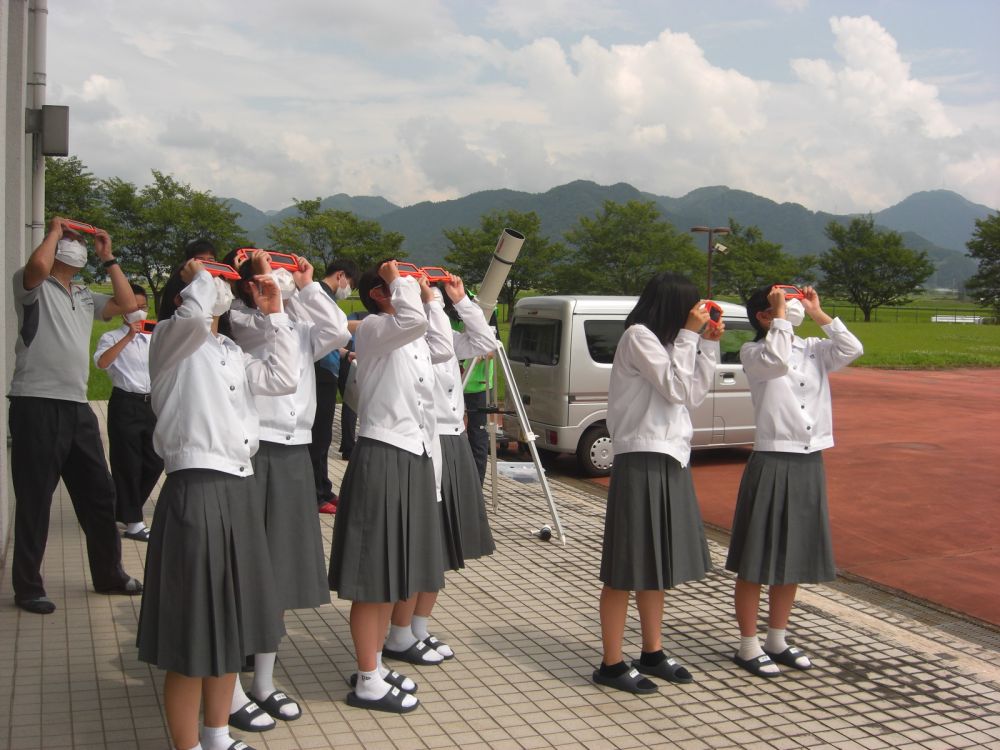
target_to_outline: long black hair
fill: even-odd
[[[768,330],[764,328],[757,318],[757,313],[767,310],[772,306],[768,298],[774,284],[769,284],[758,289],[751,295],[746,304],[747,316],[750,323],[756,332],[754,341],[758,341],[765,337]]]
[[[176,268],[168,279],[161,291],[159,300],[157,306],[157,320],[162,321],[171,318],[178,307],[174,300],[187,285],[182,279],[180,273],[182,266]]]
[[[636,305],[626,319],[625,324],[626,328],[635,324],[642,324],[651,330],[664,345],[671,344],[685,324],[690,311],[701,298],[694,284],[685,276],[670,272],[662,272],[651,278],[643,290]]]

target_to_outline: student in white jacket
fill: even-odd
[[[343,599],[351,600],[351,629],[359,671],[351,680],[356,689],[347,696],[348,705],[398,713],[414,710],[418,704],[413,681],[381,666],[381,654],[394,603],[414,603],[418,592],[435,592],[444,586],[441,528],[432,455],[436,452],[432,342],[449,349],[451,338],[439,342],[429,332],[428,315],[444,315],[443,310],[433,310],[429,285],[400,277],[396,261],[387,261],[361,276],[358,295],[371,314],[359,323],[355,336],[358,368],[359,408],[359,437],[342,483],[329,567],[329,586]],[[411,631],[408,617],[398,633]]]
[[[708,312],[694,285],[683,276],[664,272],[650,279],[626,322],[626,328],[615,353],[609,389],[607,422],[615,454],[608,496],[600,577],[604,585],[599,603],[604,656],[592,679],[598,684],[637,694],[656,693],[656,684],[641,675],[646,674],[682,684],[694,681],[689,671],[663,652],[661,631],[665,589],[706,576],[711,564],[688,463],[692,430],[689,410],[702,402],[711,388],[724,324],[710,325]],[[635,591],[642,632],[642,656],[629,667],[624,662],[622,647],[630,591]]]
[[[151,399],[157,418],[153,445],[164,460],[167,476],[154,512],[146,566],[147,586],[143,597],[137,639],[140,659],[165,669],[164,698],[168,727],[174,746],[179,749],[227,750],[240,745],[229,736],[228,722],[235,678],[247,654],[275,651],[284,632],[282,608],[273,581],[264,527],[255,507],[252,457],[258,449],[259,425],[253,396],[292,394],[298,384],[299,351],[286,314],[280,312],[280,294],[269,275],[255,278],[254,303],[266,316],[266,342],[257,358],[245,353],[231,340],[217,333],[218,320],[233,299],[227,282],[211,277],[198,260],[190,260],[166,283],[159,308],[161,317],[150,342]],[[204,700],[204,727],[199,744],[198,715]]]
[[[254,479],[262,490],[253,496],[262,502],[257,510],[266,529],[273,572],[283,610],[314,608],[330,602],[324,546],[316,506],[309,449],[316,406],[314,362],[350,340],[346,316],[313,278],[313,268],[305,258],[298,258],[298,270],[271,269],[265,253],[260,252],[240,266],[241,281],[234,284],[236,298],[229,312],[229,329],[236,343],[247,353],[258,357],[266,354],[268,317],[253,304],[253,276],[268,273],[275,279],[298,346],[299,386],[294,393],[281,396],[253,395],[260,420],[260,447],[254,458]],[[274,686],[273,676],[277,653],[255,653],[253,660],[253,681],[248,695],[237,677],[231,709],[230,725],[246,731],[263,731],[275,727],[275,719],[287,721],[299,718],[302,712],[296,700]]]
[[[440,468],[441,518],[447,568],[457,571],[465,567],[465,562],[493,554],[495,547],[487,516],[480,478],[466,430],[464,417],[465,407],[460,361],[488,355],[497,349],[496,338],[481,309],[468,298],[461,277],[453,276],[450,281],[441,283],[436,293],[443,295],[444,308],[452,319],[462,322],[462,330],[451,330],[455,354],[446,361],[435,365],[435,404]],[[446,660],[454,657],[452,648],[429,632],[428,622],[437,599],[436,591],[418,595],[411,626],[413,636],[438,653]]]
[[[755,413],[756,441],[741,481],[726,568],[736,573],[735,606],[741,636],[734,662],[755,676],[774,678],[780,673],[778,665],[803,670],[812,667],[802,650],[786,643],[786,631],[798,584],[828,581],[835,578],[822,451],[833,446],[829,373],[847,366],[864,352],[861,343],[841,321],[824,313],[816,290],[805,286],[802,300],[786,298],[780,287],[770,285],[757,291],[748,301],[746,312],[758,336],[741,347],[741,360],[750,384]],[[768,636],[762,648],[757,635],[757,620],[761,585],[769,585]],[[801,338],[793,333],[806,314],[821,327],[828,338]]]

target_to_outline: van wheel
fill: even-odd
[[[577,450],[577,457],[579,468],[584,475],[593,477],[609,475],[613,462],[614,455],[612,446],[612,442],[607,429],[605,425],[597,425],[587,430],[582,437]]]

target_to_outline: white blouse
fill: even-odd
[[[316,406],[315,372],[313,362],[325,356],[334,349],[345,346],[350,340],[346,316],[340,308],[320,287],[317,281],[295,292],[285,304],[291,327],[298,343],[298,357],[299,385],[294,393],[281,396],[255,395],[254,399],[259,416],[261,440],[286,445],[303,445],[311,442]],[[230,321],[234,337],[243,350],[256,357],[266,356],[268,326],[267,316],[237,300],[230,309]]]
[[[626,329],[618,345],[614,359],[609,388],[607,423],[615,454],[631,452],[656,452],[671,455],[684,467],[690,459],[690,443],[693,432],[689,410],[701,404],[710,390],[719,356],[719,343],[701,338],[697,333],[684,329],[679,331],[673,343],[664,346],[650,329],[640,324],[634,324]]]
[[[217,292],[210,273],[202,270],[181,293],[183,302],[171,318],[158,323],[151,337],[150,364],[153,409],[158,419],[153,438],[155,451],[164,459],[166,473],[187,469],[209,469],[243,477],[253,475],[250,458],[257,452],[259,436],[258,416],[253,398],[254,394],[279,395],[293,393],[298,385],[298,349],[288,316],[283,313],[268,315],[265,321],[267,344],[260,358],[247,354],[227,337],[211,333],[211,309]]]
[[[822,328],[828,339],[814,338],[802,339],[794,334],[792,325],[785,319],[774,319],[766,336],[759,341],[745,343],[741,348],[741,360],[749,381],[754,406],[756,430],[755,450],[806,453],[819,451],[833,446],[831,401],[828,374],[848,365],[863,353],[863,346],[838,317]]]
[[[115,388],[137,394],[149,394],[151,387],[149,369],[149,355],[151,334],[139,333],[119,352],[117,357],[105,368]],[[98,362],[102,355],[125,337],[131,329],[127,324],[103,334],[99,340],[93,356],[94,365],[99,367]]]

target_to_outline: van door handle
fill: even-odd
[[[531,399],[530,395],[522,395],[522,401],[523,405],[527,406],[531,403]]]
[[[736,381],[735,374],[731,373],[721,373],[720,378],[721,382],[726,385],[735,385]]]

